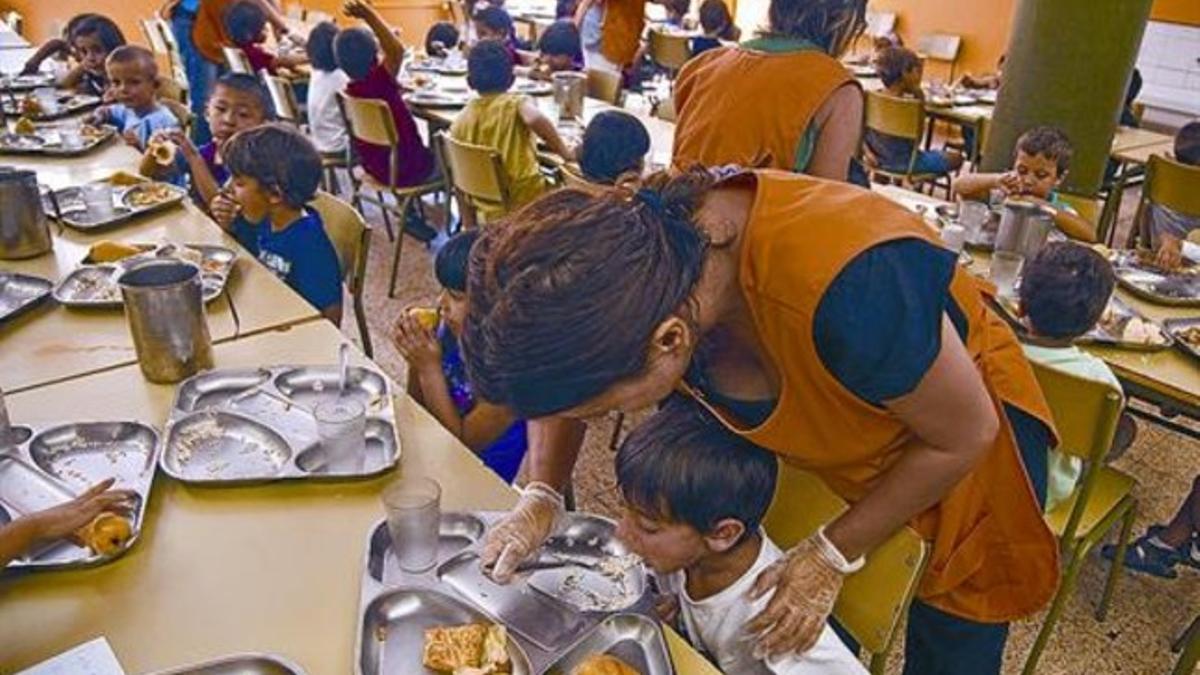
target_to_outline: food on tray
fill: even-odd
[[[45,114],[45,109],[41,102],[36,96],[31,94],[22,98],[20,102],[19,107],[21,114],[33,117],[37,117]]]
[[[1176,337],[1190,347],[1194,349],[1200,349],[1200,326],[1193,326],[1180,330],[1176,333]]]
[[[1159,345],[1165,343],[1166,339],[1159,327],[1152,322],[1144,320],[1138,317],[1131,317],[1123,328],[1121,341],[1127,343],[1149,345]]]
[[[106,180],[113,185],[117,187],[138,185],[147,182],[145,178],[125,171],[117,171]]]
[[[570,675],[641,675],[638,671],[620,659],[607,654],[597,654],[587,658],[572,670]]]
[[[147,151],[157,164],[164,166],[169,166],[174,164],[178,148],[175,143],[168,140],[159,140],[151,143]]]
[[[439,314],[437,309],[422,307],[413,307],[408,310],[408,315],[418,322],[418,324],[428,330],[435,330],[439,322]]]
[[[98,139],[106,135],[105,129],[89,124],[84,124],[79,127],[79,135],[86,141],[90,141]]]
[[[168,185],[161,183],[150,183],[138,187],[127,194],[125,200],[128,206],[135,208],[144,208],[157,205],[175,198],[176,194]]]
[[[434,671],[456,675],[477,675],[507,673],[511,670],[507,649],[507,631],[502,625],[468,624],[459,626],[444,626],[425,630],[422,660],[424,666]]]
[[[14,133],[20,135],[34,135],[37,131],[36,125],[28,116],[22,116],[16,122],[13,129]]]
[[[79,535],[84,544],[97,554],[105,556],[113,554],[123,549],[132,536],[132,526],[129,520],[119,515],[105,512],[99,515],[86,526],[80,530]]]
[[[92,245],[89,251],[88,258],[92,263],[111,263],[146,252],[145,247],[108,240],[103,240]]]

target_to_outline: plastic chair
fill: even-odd
[[[1197,617],[1172,648],[1175,652],[1182,652],[1180,657],[1171,675],[1192,675],[1200,661],[1200,616]]]
[[[1034,363],[1034,371],[1051,410],[1061,442],[1059,451],[1084,460],[1085,470],[1073,494],[1046,515],[1046,523],[1059,539],[1065,566],[1063,576],[1022,672],[1026,675],[1033,673],[1068,599],[1075,589],[1079,572],[1091,551],[1100,544],[1114,525],[1121,523],[1117,549],[1096,615],[1098,621],[1104,620],[1118,578],[1124,565],[1125,552],[1136,512],[1136,501],[1131,493],[1136,482],[1131,476],[1103,464],[1110,449],[1124,403],[1123,392],[1104,383],[1080,377]]]
[[[673,73],[677,73],[691,57],[690,38],[685,35],[671,33],[658,29],[650,29],[649,34],[649,56],[654,63]]]
[[[222,49],[226,63],[231,72],[243,74],[254,74],[253,68],[244,52],[239,48],[235,47],[225,46]]]
[[[345,284],[351,296],[356,323],[361,337],[363,352],[370,358],[374,354],[363,299],[367,266],[372,230],[361,214],[348,203],[325,192],[319,192],[309,205],[320,214],[327,234],[336,251]]]
[[[1058,196],[1061,201],[1071,207],[1083,218],[1092,224],[1098,241],[1104,241],[1104,235],[1108,218],[1109,201],[1097,197],[1060,192]]]
[[[911,528],[904,527],[867,556],[866,565],[858,572],[847,577],[832,614],[871,656],[870,671],[876,674],[884,673],[888,654],[895,643],[901,618],[906,615],[924,570],[929,551],[929,545]],[[780,461],[780,472],[775,496],[764,522],[765,529],[773,540],[784,550],[795,545],[846,509],[848,505],[816,476]]]
[[[926,131],[927,119],[923,103],[918,99],[897,97],[881,92],[866,92],[865,125],[867,129],[889,136],[907,139],[911,144],[911,151],[906,168],[902,171],[884,168],[876,158],[867,153],[866,162],[869,173],[898,181],[906,187],[915,188],[928,183],[933,187],[942,187],[949,198],[951,190],[949,174],[914,173],[921,143]],[[944,182],[939,182],[939,178],[945,178]]]
[[[281,120],[290,123],[299,127],[303,127],[305,120],[304,113],[299,104],[295,95],[294,89],[289,81],[283,78],[277,77],[264,72],[262,78],[273,104],[276,116]]]
[[[511,207],[511,197],[507,178],[500,155],[494,148],[466,143],[455,139],[445,132],[439,132],[438,139],[448,180],[458,197],[461,209],[470,209],[478,215],[478,205],[482,203],[499,209],[506,213]]]
[[[387,184],[381,183],[364,171],[360,180],[352,180],[352,202],[361,210],[363,200],[380,208],[390,237],[397,241],[391,268],[387,297],[394,297],[399,264],[404,242],[403,227],[410,205],[418,204],[421,196],[444,190],[444,183],[439,179],[412,186],[396,186],[399,164],[398,133],[389,107],[385,102],[375,99],[356,98],[339,92],[337,96],[349,136],[354,139],[367,144],[385,146],[390,149],[389,180]],[[389,213],[397,215],[402,226],[397,236],[392,233]],[[385,194],[393,195],[394,204],[387,202]],[[374,192],[374,196],[367,194],[368,190]]]
[[[597,99],[614,106],[620,107],[622,95],[622,82],[620,74],[603,70],[587,69],[587,97]]]
[[[1151,239],[1150,235],[1149,208],[1151,204],[1165,207],[1182,215],[1194,218],[1200,218],[1200,192],[1197,188],[1200,184],[1200,167],[1183,164],[1173,159],[1160,155],[1151,155],[1147,164],[1145,183],[1134,221],[1134,229],[1144,244],[1149,245]]]
[[[962,39],[961,35],[940,33],[930,33],[919,37],[916,44],[916,52],[928,60],[945,63],[949,66],[948,80],[953,80],[957,60],[961,51]]]
[[[559,169],[559,181],[562,186],[566,188],[585,190],[586,191],[595,188],[594,184],[587,180],[583,175],[578,165],[574,164],[563,164]]]

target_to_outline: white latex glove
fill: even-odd
[[[483,568],[496,583],[505,584],[511,581],[518,566],[535,554],[554,531],[565,513],[565,504],[563,496],[550,486],[540,482],[532,482],[523,489],[517,505],[486,534],[480,560]]]

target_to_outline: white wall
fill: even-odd
[[[1200,27],[1152,21],[1148,24],[1136,63],[1145,81],[1139,100],[1147,104],[1147,121],[1171,127],[1177,127],[1200,115]]]

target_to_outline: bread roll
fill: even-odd
[[[132,526],[129,520],[117,514],[106,512],[99,515],[79,532],[79,536],[88,547],[97,554],[105,556],[114,554],[123,549],[132,536]]]
[[[605,654],[597,654],[588,658],[571,671],[571,675],[641,675],[638,671],[616,657]]]

